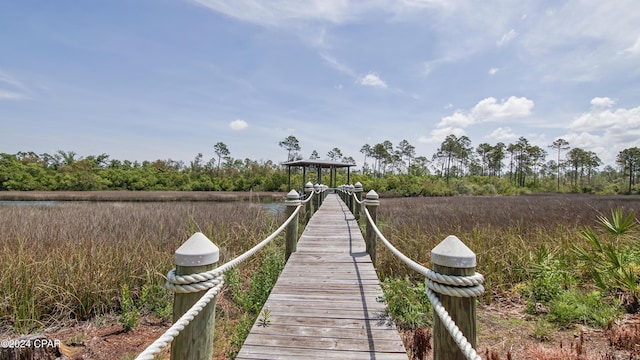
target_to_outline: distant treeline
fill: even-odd
[[[181,161],[167,160],[146,161],[142,162],[112,159],[106,154],[82,157],[72,151],[59,151],[53,155],[30,152],[19,152],[15,154],[0,153],[0,190],[18,190],[22,191],[43,190],[91,191],[100,190],[168,190],[191,191],[290,191],[287,168],[270,161],[239,160],[228,156],[205,161],[200,153],[188,165]],[[560,168],[555,163],[538,165],[523,156],[514,155],[507,164],[493,169],[487,166],[468,164],[453,151],[439,157],[447,161],[433,161],[429,167],[418,161],[395,167],[365,166],[361,169],[350,171],[350,183],[361,182],[365,190],[374,189],[383,195],[402,196],[429,196],[518,194],[536,192],[572,192],[605,194],[640,193],[640,187],[637,183],[640,150],[635,148],[622,151],[617,168],[606,166],[600,171],[597,164],[585,165],[567,160],[562,162]],[[302,190],[302,173],[298,170],[292,173],[291,187]],[[337,173],[337,184],[347,183],[346,169]],[[307,171],[307,180],[316,183],[315,171]],[[622,157],[627,152],[634,156]]]
[[[0,153],[0,190],[72,190],[77,191],[100,190],[169,190],[192,191],[280,191],[288,182],[287,173],[270,161],[261,163],[247,159],[243,161],[238,160],[220,167],[214,167],[211,162],[203,163],[201,154],[188,165],[178,161],[167,160],[146,161],[142,162],[123,160],[109,159],[109,155],[105,154],[80,157],[74,152],[60,151],[53,155],[24,152],[13,154]]]

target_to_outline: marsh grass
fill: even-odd
[[[574,264],[577,256],[573,246],[586,243],[578,231],[585,226],[597,226],[599,216],[608,216],[613,208],[620,208],[625,213],[635,212],[640,215],[640,197],[610,196],[535,195],[529,196],[446,197],[436,198],[402,198],[382,199],[379,211],[379,226],[387,238],[400,250],[423,265],[430,266],[430,250],[449,235],[455,235],[477,254],[478,269],[486,278],[487,292],[484,300],[490,301],[492,293],[504,294],[532,275],[529,265],[542,247],[564,263]],[[384,277],[408,277],[419,280],[416,274],[396,260],[390,252],[382,247],[378,250],[378,269]]]
[[[119,202],[81,203],[72,202],[51,206],[0,206],[0,286],[2,293],[0,300],[0,316],[3,332],[27,333],[55,323],[73,320],[86,320],[107,313],[120,313],[123,307],[123,288],[135,304],[140,311],[162,313],[172,296],[163,290],[164,276],[173,266],[173,253],[194,231],[201,231],[219,247],[223,263],[240,254],[272,232],[277,226],[278,219],[263,210],[261,206],[242,203],[167,202],[123,203]],[[259,255],[240,270],[244,277],[251,267],[261,264]]]
[[[164,276],[173,266],[172,254],[194,231],[201,231],[220,247],[221,264],[242,253],[267,236],[281,224],[285,216],[269,214],[261,206],[235,202],[73,202],[50,206],[0,206],[0,320],[0,332],[26,333],[60,322],[98,318],[103,314],[122,314],[124,306],[129,310],[133,321],[138,314],[153,313],[167,320],[172,296],[163,288]],[[640,197],[566,196],[554,196],[414,198],[382,199],[378,219],[379,226],[387,238],[400,250],[418,262],[430,267],[430,250],[448,235],[455,234],[478,255],[478,271],[485,275],[487,291],[481,301],[491,302],[494,295],[539,291],[537,297],[549,296],[550,302],[576,283],[588,278],[589,272],[581,268],[576,246],[588,247],[589,243],[579,232],[585,226],[597,226],[598,217],[611,214],[611,209],[621,208],[623,213],[640,213]],[[217,299],[216,353],[221,356],[233,354],[244,340],[243,333],[253,324],[261,305],[257,302],[269,291],[263,286],[267,279],[251,279],[263,270],[269,270],[271,280],[277,277],[284,240],[279,237],[265,252],[261,252],[237,270]],[[400,263],[383,247],[379,245],[377,266],[380,278],[390,283],[422,283],[423,279]],[[562,305],[595,290],[587,288],[568,300],[556,303],[559,317],[569,314]],[[637,243],[637,232],[624,234]],[[123,304],[123,299],[130,299],[133,305]],[[412,321],[417,317],[411,312],[407,318]],[[555,288],[556,280],[561,281],[560,288]],[[393,298],[394,292],[384,295]]]

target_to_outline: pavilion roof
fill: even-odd
[[[336,168],[353,167],[357,164],[350,163],[346,163],[335,161],[327,160],[309,159],[304,160],[297,160],[285,162],[281,164],[290,167],[297,167],[320,168]]]

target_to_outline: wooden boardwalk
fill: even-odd
[[[237,359],[402,359],[407,359],[406,351],[395,327],[391,327],[382,315],[387,305],[378,301],[382,294],[379,282],[370,258],[366,252],[363,237],[352,214],[337,195],[329,194],[307,225],[297,245],[297,251],[291,256],[263,308],[270,310],[269,324],[263,327],[260,321],[261,315],[253,327],[238,355]]]

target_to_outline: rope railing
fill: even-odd
[[[298,206],[293,213],[276,231],[262,241],[246,252],[221,266],[213,270],[199,274],[185,275],[182,276],[176,275],[176,269],[172,269],[167,275],[167,283],[165,284],[168,289],[178,292],[193,292],[191,291],[183,291],[181,290],[189,288],[181,286],[187,284],[194,286],[194,284],[205,283],[216,278],[245,261],[277,237],[297,215],[302,206]]]
[[[295,219],[297,219],[298,214],[303,205],[301,200],[301,202],[283,224],[269,236],[246,252],[221,266],[209,271],[196,274],[184,275],[177,275],[175,267],[167,275],[166,287],[171,290],[177,293],[186,293],[197,292],[207,290],[205,294],[188,310],[162,335],[151,344],[141,353],[136,358],[136,360],[153,360],[155,355],[159,354],[163,349],[167,347],[216,296],[224,284],[224,273],[241,264],[272,241]],[[304,201],[308,201],[314,196],[312,195]]]
[[[457,276],[440,274],[415,262],[394,247],[381,232],[377,226],[373,221],[367,208],[365,206],[364,211],[366,216],[378,238],[396,257],[412,269],[420,274],[425,276],[430,284],[436,284],[429,287],[436,292],[451,296],[462,297],[476,297],[480,295],[484,292],[484,287],[481,285],[484,281],[484,276],[476,272],[473,276]],[[447,294],[448,288],[457,289],[462,286],[465,291],[452,291]]]
[[[474,298],[480,296],[484,291],[483,283],[485,278],[480,274],[476,272],[472,275],[468,276],[461,276],[441,274],[419,264],[408,257],[393,246],[380,231],[366,206],[365,205],[364,210],[369,225],[377,237],[395,256],[409,267],[420,274],[425,276],[425,291],[433,307],[434,311],[451,337],[467,360],[481,360],[481,358],[442,304],[436,294],[441,294],[453,297]],[[366,200],[360,202],[354,192],[344,187],[339,189],[354,199],[358,203],[366,205]]]

